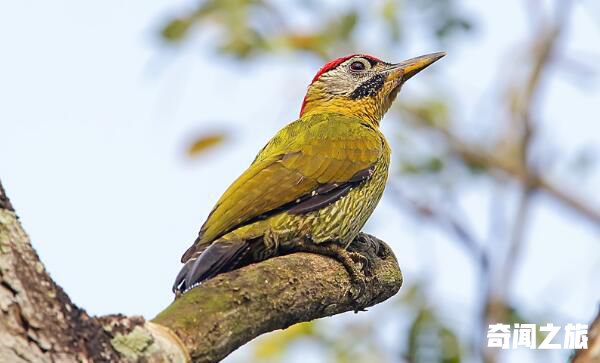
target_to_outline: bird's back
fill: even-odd
[[[348,183],[352,184],[351,188],[369,178],[378,162],[383,162],[386,176],[389,159],[389,148],[382,133],[367,123],[355,118],[337,114],[318,114],[294,121],[279,131],[258,154],[253,163],[225,192],[219,200],[202,227],[196,242],[183,257],[184,262],[197,252],[224,235],[254,222],[285,213],[291,209],[298,200],[308,203],[306,199],[323,190]]]

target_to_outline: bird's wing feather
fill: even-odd
[[[357,120],[337,115],[319,115],[317,119],[298,121],[281,130],[263,149],[252,164],[226,191],[213,209],[201,230],[194,250],[206,245],[228,232],[238,227],[291,203],[327,185],[335,184],[339,185],[356,179],[356,175],[371,168],[382,155],[383,147],[380,133]]]

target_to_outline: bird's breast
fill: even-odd
[[[345,245],[352,241],[363,227],[377,205],[383,193],[388,175],[389,155],[382,157],[374,166],[373,173],[367,180],[351,189],[347,194],[323,208],[304,214],[298,214],[283,213],[274,217],[269,221],[272,239],[277,239],[278,243],[292,240],[299,237],[309,237],[313,242],[318,243],[329,241],[337,241]]]

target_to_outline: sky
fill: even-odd
[[[92,314],[125,313],[152,317],[172,301],[170,286],[180,267],[179,257],[193,241],[203,220],[227,185],[237,177],[271,135],[297,116],[305,87],[320,64],[317,60],[285,56],[268,58],[243,66],[199,48],[171,49],[160,44],[155,32],[170,13],[187,7],[191,2],[162,0],[85,2],[70,0],[46,2],[22,1],[0,3],[0,178],[46,268],[77,304]],[[580,220],[543,196],[534,210],[526,268],[518,272],[515,299],[531,306],[543,305],[578,322],[588,322],[600,299],[600,256],[598,228]],[[466,1],[464,7],[482,19],[478,33],[455,48],[438,68],[446,85],[461,84],[457,96],[466,128],[475,127],[493,82],[502,82],[504,69],[508,75],[523,61],[515,50],[532,33],[526,18],[511,15],[523,12],[518,1],[485,2]],[[397,211],[386,196],[366,229],[393,245],[407,279],[418,276],[425,263],[437,266],[431,294],[441,297],[452,296],[451,305],[460,305],[472,298],[465,250],[446,242],[443,234]],[[600,92],[598,74],[591,78],[561,71],[546,87],[546,100],[539,120],[552,126],[546,137],[556,145],[556,154],[572,155],[581,144],[600,152],[600,125],[597,121]],[[588,1],[576,8],[566,50],[575,59],[600,59],[600,10]],[[600,176],[596,171],[584,179],[575,176],[560,164],[548,171],[554,180],[572,189],[600,208],[597,190]],[[186,156],[185,147],[195,136],[207,130],[234,131],[233,138],[224,145],[193,160]],[[491,203],[476,190],[465,198],[464,207],[476,215]],[[545,293],[555,284],[586,284],[565,294]],[[437,50],[414,42],[409,45],[405,58]],[[539,274],[548,265],[558,266],[561,276]],[[419,245],[431,242],[431,254],[424,256]],[[419,93],[427,76],[407,92]],[[465,276],[464,288],[457,292],[455,280]],[[406,240],[396,242],[400,230]],[[383,121],[384,132],[391,130]]]

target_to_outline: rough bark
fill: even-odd
[[[353,244],[353,249],[366,257],[365,274],[367,278],[366,290],[357,298],[352,297],[353,287],[343,266],[336,261],[320,255],[297,253],[272,259],[218,276],[195,288],[175,301],[150,322],[142,318],[117,315],[102,317],[91,317],[82,309],[73,304],[67,295],[49,276],[33,248],[0,184],[0,362],[216,362],[247,342],[261,334],[297,323],[353,310],[358,311],[378,303],[394,295],[402,285],[402,276],[395,258],[386,244],[369,235],[361,235]]]
[[[110,340],[97,319],[90,318],[84,311],[75,306],[61,288],[55,284],[46,272],[37,255],[33,249],[14,212],[9,209],[0,209],[0,362],[76,362],[80,358],[95,358],[99,361],[109,361],[118,359],[118,355],[111,347]],[[4,194],[0,189],[2,206],[11,206]]]
[[[1,183],[0,184],[0,209],[6,209],[4,210],[14,211],[14,209],[10,201],[5,192]]]

